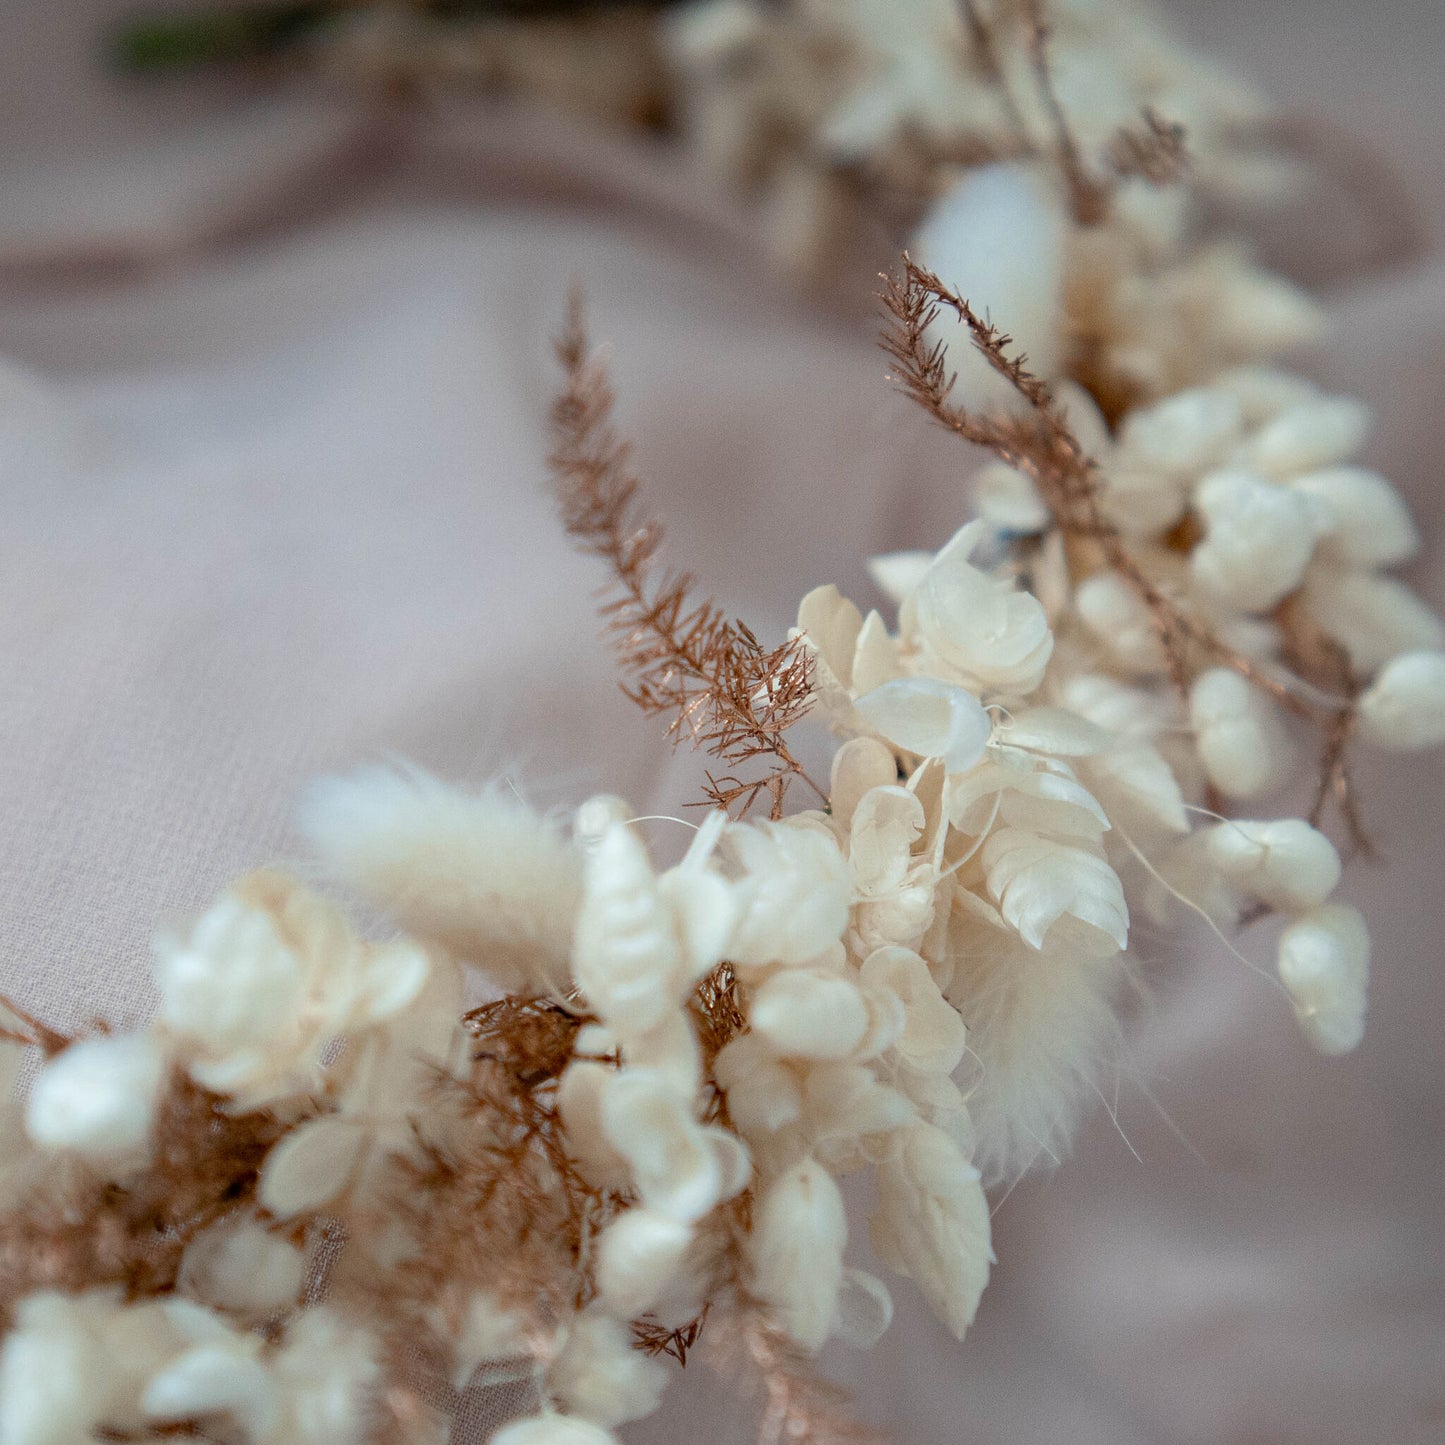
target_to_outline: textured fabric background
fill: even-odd
[[[314,773],[395,752],[462,780],[512,768],[543,803],[606,788],[662,810],[687,800],[696,776],[619,697],[588,604],[595,573],[560,540],[543,487],[544,418],[552,377],[546,346],[569,278],[585,280],[656,508],[672,521],[674,553],[762,629],[781,630],[804,589],[830,579],[862,598],[867,553],[942,540],[963,512],[962,459],[889,394],[869,324],[814,309],[768,273],[746,219],[665,159],[548,124],[507,122],[435,142],[412,180],[344,188],[315,163],[349,123],[332,108],[256,106],[215,90],[134,93],[109,87],[90,65],[98,20],[121,4],[0,2],[0,261],[86,234],[139,243],[217,218],[281,176],[325,204],[306,218],[122,281],[83,277],[1,286],[0,517],[0,987],[54,1018],[140,1018],[150,1006],[146,941],[157,921],[191,912],[238,870],[291,852],[290,801]],[[902,1445],[1417,1445],[1445,1439],[1445,1046],[1440,760],[1371,765],[1364,792],[1389,866],[1356,870],[1346,892],[1370,914],[1377,944],[1370,1033],[1357,1056],[1329,1062],[1306,1049],[1278,995],[1206,939],[1162,951],[1118,1079],[1063,1170],[1024,1182],[996,1210],[998,1269],[971,1337],[955,1346],[902,1284],[894,1330],[872,1354],[828,1359]],[[1269,231],[1270,253],[1326,286],[1340,324],[1308,369],[1378,408],[1370,455],[1409,495],[1429,540],[1414,580],[1445,605],[1445,521],[1439,496],[1445,390],[1444,10],[1436,0],[1192,2],[1175,7],[1186,30],[1379,159],[1362,170],[1363,210],[1333,196]],[[630,1440],[725,1445],[747,1438],[742,1416],[703,1372]],[[1413,193],[1423,239],[1409,260],[1375,264],[1386,168]]]

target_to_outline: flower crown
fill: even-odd
[[[690,846],[663,867],[626,803],[597,796],[560,821],[500,789],[469,793],[407,768],[374,768],[318,782],[302,804],[303,829],[331,877],[397,929],[378,941],[328,896],[276,870],[241,878],[188,928],[156,939],[160,1015],[147,1030],[67,1035],[7,1004],[4,1057],[13,1084],[27,1048],[44,1058],[25,1099],[8,1107],[0,1223],[0,1443],[186,1437],[285,1445],[444,1441],[461,1392],[519,1381],[528,1402],[494,1445],[608,1445],[617,1426],[646,1415],[698,1343],[762,1385],[762,1441],[843,1441],[863,1436],[811,1362],[832,1336],[866,1348],[889,1326],[890,1285],[853,1265],[841,1177],[872,1178],[872,1248],[962,1338],[993,1263],[987,1188],[1066,1154],[1082,1103],[1118,1044],[1120,993],[1140,976],[1130,929],[1202,917],[1220,940],[1266,915],[1278,915],[1277,983],[1310,1043],[1335,1055],[1360,1043],[1371,945],[1362,916],[1333,898],[1346,851],[1368,847],[1350,766],[1355,744],[1407,751],[1445,743],[1445,631],[1388,570],[1418,545],[1408,513],[1385,479],[1352,463],[1367,416],[1271,361],[1319,324],[1308,298],[1190,226],[1185,180],[1243,182],[1236,92],[1196,70],[1128,5],[1059,6],[1060,64],[1040,5],[1021,1],[990,17],[921,7],[882,26],[865,5],[827,22],[881,62],[789,131],[884,170],[929,150],[928,213],[883,295],[894,380],[937,423],[994,458],[976,474],[978,513],[940,549],[873,560],[893,622],[822,585],[803,597],[793,633],[768,645],[666,568],[613,414],[613,393],[574,304],[561,340],[552,462],[565,528],[608,572],[604,611],[630,697],[713,760]],[[798,59],[785,45],[823,21],[713,0],[678,22],[700,109],[724,82],[719,56],[754,46],[750,101]],[[1108,83],[1112,109],[1148,105],[1143,121],[1112,129],[1069,105],[1062,76]],[[793,730],[822,722],[839,740],[827,778],[809,776]],[[1313,778],[1301,817],[1266,802]]]

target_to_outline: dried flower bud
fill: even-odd
[[[877,1169],[878,1209],[871,1222],[872,1239],[881,1258],[893,1268],[915,1280],[937,1317],[960,1339],[972,1321],[993,1260],[987,1202],[978,1173],[943,1131],[921,1121],[902,1131]]]
[[[1329,466],[1353,454],[1363,442],[1369,430],[1370,417],[1368,408],[1352,398],[1319,396],[1293,404],[1263,425],[1245,444],[1237,459],[1241,465],[1268,477],[1281,478]]]
[[[1291,997],[1302,1029],[1317,1049],[1333,1056],[1355,1049],[1363,1035],[1370,957],[1370,940],[1363,917],[1352,907],[1335,904],[1323,906],[1297,919],[1280,936],[1277,965],[1279,974]]]
[[[815,1158],[806,1158],[768,1185],[757,1204],[749,1244],[755,1291],[775,1309],[780,1324],[800,1347],[815,1351],[825,1342],[835,1319],[843,1272],[843,1253],[847,1237],[846,1209],[835,1181]]]
[[[1194,505],[1206,521],[1206,538],[1191,552],[1190,565],[1194,580],[1214,599],[1246,611],[1265,611],[1298,587],[1313,553],[1317,524],[1316,511],[1307,498],[1244,470],[1211,472],[1197,487]]]
[[[743,1145],[723,1129],[700,1125],[689,1112],[690,1100],[680,1099],[664,1076],[650,1069],[626,1068],[609,1079],[602,1097],[602,1121],[608,1140],[629,1163],[638,1191],[648,1208],[686,1224],[699,1219],[722,1200],[736,1193],[747,1181],[749,1165]]]
[[[1418,550],[1419,536],[1408,510],[1396,490],[1381,475],[1358,467],[1340,466],[1308,473],[1292,480],[1291,487],[1317,504],[1323,524],[1321,542],[1337,558],[1348,565],[1368,567],[1393,565],[1408,560]]]
[[[608,1427],[644,1417],[656,1410],[668,1375],[664,1364],[633,1349],[630,1328],[594,1306],[570,1320],[563,1346],[547,1372],[547,1388],[566,1409]]]
[[[1149,673],[1160,671],[1164,664],[1164,655],[1146,605],[1126,579],[1113,571],[1101,571],[1089,577],[1075,590],[1075,606],[1081,622],[1107,650],[1111,658],[1130,671]]]
[[[596,1275],[599,1296],[610,1312],[621,1318],[632,1319],[656,1310],[679,1287],[693,1283],[687,1276],[687,1256],[694,1237],[694,1226],[641,1206],[624,1210],[605,1229],[598,1238]]]
[[[41,1149],[72,1151],[99,1163],[126,1159],[150,1148],[156,1105],[165,1074],[165,1063],[155,1039],[147,1034],[93,1037],[74,1043],[51,1059],[37,1077],[26,1102],[26,1131]]]
[[[1195,731],[1200,759],[1209,780],[1226,797],[1240,799],[1258,796],[1285,782],[1292,756],[1290,741],[1275,704],[1237,672],[1227,668],[1212,668],[1200,674],[1190,689],[1190,721]]]
[[[925,648],[962,681],[978,687],[1024,694],[1038,687],[1053,649],[1053,638],[1043,608],[1035,597],[1019,589],[1012,579],[992,576],[970,564],[969,556],[985,537],[984,523],[967,523],[934,558],[911,600],[918,634]]]
[[[223,1222],[196,1235],[183,1253],[178,1286],[188,1296],[209,1305],[245,1316],[264,1317],[295,1304],[300,1295],[305,1271],[305,1252],[252,1219],[235,1223]]]
[[[848,923],[851,884],[846,861],[830,833],[811,828],[768,823],[742,825],[728,829],[723,843],[742,874],[737,883],[744,908],[729,948],[729,956],[737,965],[801,964],[817,957],[838,941]]]
[[[1239,401],[1227,392],[1209,388],[1193,388],[1131,413],[1123,425],[1119,442],[1120,459],[1123,466],[1193,477],[1222,462],[1240,434],[1243,415]]]
[[[1208,833],[1209,854],[1222,873],[1271,906],[1294,913],[1322,904],[1338,883],[1342,871],[1339,856],[1330,839],[1300,819],[1289,818],[1272,821],[1229,820]]]
[[[749,1033],[737,1036],[728,1042],[718,1054],[714,1064],[714,1076],[726,1093],[729,1113],[735,1126],[746,1135],[775,1132],[801,1117],[803,1104],[802,1093],[794,1074],[778,1060],[767,1042],[759,1035]]]
[[[811,970],[792,969],[776,973],[763,982],[752,999],[748,1012],[751,1029],[781,1057],[838,1060],[852,1056],[863,1042],[870,1025],[870,1013],[862,993],[850,979]]]
[[[1418,651],[1401,654],[1387,663],[1371,688],[1358,701],[1358,717],[1362,735],[1375,745],[1394,751],[1414,751],[1445,745],[1445,651]]]

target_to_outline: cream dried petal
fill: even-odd
[[[1360,697],[1357,708],[1361,733],[1371,744],[1393,751],[1414,751],[1445,745],[1445,651],[1415,651],[1398,655],[1386,664],[1372,686]]]
[[[989,892],[1006,920],[1032,948],[1042,950],[1051,931],[1071,917],[1084,927],[1064,930],[1073,944],[1097,956],[1107,956],[1127,945],[1128,911],[1119,879],[1106,860],[1085,850],[1015,828],[1003,828],[992,834],[984,845],[983,858]]]
[[[1104,730],[1080,715],[1064,708],[1036,706],[1003,719],[996,732],[998,741],[1007,745],[1059,756],[1087,756],[1101,752],[1110,740]]]
[[[963,687],[920,675],[890,681],[856,699],[856,711],[867,726],[900,749],[921,757],[941,757],[950,772],[967,772],[981,758],[992,732],[992,721],[977,698]]]
[[[1189,698],[1190,721],[1195,731],[1199,755],[1208,779],[1225,797],[1239,799],[1255,797],[1278,786],[1287,779],[1294,752],[1278,708],[1272,700],[1232,668],[1212,668],[1200,674],[1191,687]]]
[[[686,1274],[687,1256],[694,1237],[694,1226],[641,1206],[622,1211],[603,1231],[597,1241],[596,1279],[600,1298],[610,1311],[622,1319],[634,1319],[651,1311],[672,1291],[677,1281]]]
[[[871,1232],[880,1257],[918,1284],[937,1317],[960,1339],[972,1322],[993,1261],[988,1207],[978,1171],[962,1157],[954,1143],[939,1129],[919,1121],[903,1131],[877,1168],[878,1208],[871,1222]]]
[[[1270,821],[1230,820],[1210,830],[1206,837],[1209,855],[1225,876],[1270,906],[1294,913],[1322,904],[1333,891],[1341,876],[1341,862],[1335,847],[1326,836],[1299,818],[1288,818]]]
[[[1370,959],[1370,939],[1363,917],[1352,907],[1328,904],[1300,917],[1282,933],[1279,943],[1277,969],[1292,999],[1299,1023],[1312,1044],[1324,1054],[1337,1055],[1352,1051],[1363,1037]]]
[[[781,1057],[839,1061],[851,1056],[860,1048],[870,1028],[870,1013],[859,987],[847,979],[805,969],[791,969],[773,974],[758,987],[748,1007],[749,1026]]]
[[[352,1180],[371,1141],[368,1129],[359,1120],[327,1116],[302,1124],[288,1133],[267,1155],[260,1177],[259,1197],[263,1207],[278,1218],[284,1219],[321,1208],[342,1193]]]
[[[850,826],[858,802],[870,789],[895,783],[898,779],[898,768],[893,753],[878,740],[870,737],[858,737],[845,742],[833,756],[829,794],[832,817],[845,828]]]
[[[872,789],[859,802],[853,816],[849,844],[849,862],[856,894],[863,898],[881,897],[896,891],[903,883],[911,864],[911,848],[924,830],[924,806],[914,793],[895,784]]]
[[[771,1306],[779,1323],[797,1345],[810,1352],[819,1349],[827,1338],[836,1315],[843,1272],[843,1253],[847,1237],[846,1211],[838,1185],[815,1158],[806,1158],[766,1186],[754,1207],[752,1228],[747,1241],[755,1293]]]

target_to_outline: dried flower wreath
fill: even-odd
[[[331,900],[276,871],[240,879],[188,930],[156,940],[160,1017],[149,1030],[67,1036],[7,1004],[2,1055],[13,1085],[26,1048],[44,1055],[34,1086],[0,1116],[0,1445],[200,1438],[278,1445],[443,1441],[458,1391],[522,1381],[531,1402],[494,1445],[609,1445],[615,1426],[651,1413],[671,1372],[704,1337],[761,1382],[763,1442],[864,1439],[810,1362],[831,1335],[866,1347],[888,1327],[885,1283],[851,1266],[840,1175],[867,1170],[876,1187],[873,1246],[959,1337],[970,1326],[992,1262],[986,1186],[1066,1151],[1082,1097],[1112,1044],[1133,916],[1203,915],[1217,932],[1279,914],[1278,980],[1310,1042],[1329,1054],[1351,1050],[1362,1034],[1370,941],[1359,913],[1331,900],[1342,865],[1325,825],[1366,846],[1348,761],[1355,742],[1411,750],[1445,743],[1445,629],[1386,569],[1417,546],[1409,516],[1385,480],[1348,462],[1366,427],[1362,408],[1264,362],[1315,324],[1310,303],[1227,244],[1197,243],[1180,202],[1192,150],[1162,111],[1096,145],[1073,124],[1037,0],[985,17],[966,4],[953,50],[890,23],[887,43],[951,77],[950,106],[1002,115],[1017,144],[953,171],[884,296],[895,380],[938,423],[996,458],[977,475],[980,514],[936,553],[878,558],[873,575],[898,608],[894,629],[825,585],[803,598],[794,634],[770,648],[657,563],[661,532],[643,513],[604,367],[589,354],[576,304],[562,336],[552,462],[566,528],[610,573],[606,614],[631,697],[715,759],[704,819],[681,862],[659,870],[621,801],[594,797],[565,829],[500,790],[464,794],[418,772],[374,769],[318,783],[303,805],[305,831],[334,877],[396,922],[396,938],[367,940]],[[1316,783],[1304,818],[1224,815],[1285,787],[1305,735],[1314,737]],[[807,776],[789,737],[808,718],[841,737],[826,788]],[[891,118],[915,115],[922,80],[907,67],[857,106]],[[1132,5],[1067,6],[1071,26],[1132,35]],[[484,977],[494,1001],[466,1010],[466,974]],[[1027,340],[1030,361],[982,310],[983,302]],[[823,806],[789,813],[800,782]]]

